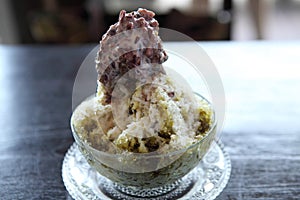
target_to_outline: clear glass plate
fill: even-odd
[[[62,177],[66,188],[72,197],[77,200],[102,200],[111,199],[124,200],[151,199],[202,199],[208,200],[215,199],[224,189],[230,177],[231,169],[231,163],[228,153],[225,151],[222,143],[219,141],[213,143],[209,151],[194,169],[181,179],[171,184],[165,185],[161,187],[148,189],[141,189],[134,187],[125,187],[112,182],[95,171],[87,162],[77,147],[75,143],[71,146],[65,156],[62,167]]]

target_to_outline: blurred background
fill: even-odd
[[[5,44],[11,44],[42,43],[46,44],[69,43],[79,43],[98,42],[109,26],[117,21],[119,12],[122,8],[128,11],[136,10],[139,6],[152,10],[156,12],[156,18],[159,22],[161,27],[173,29],[181,32],[199,41],[222,40],[254,40],[258,39],[269,40],[283,40],[300,39],[300,0],[28,0],[24,1],[12,0],[0,0],[0,43]]]

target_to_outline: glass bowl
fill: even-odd
[[[204,102],[208,105],[212,112],[211,119],[211,126],[204,137],[195,143],[186,148],[170,152],[164,153],[153,152],[149,153],[118,153],[114,154],[102,151],[93,147],[81,138],[79,134],[75,131],[73,119],[73,114],[71,118],[71,123],[72,133],[76,143],[80,151],[90,165],[99,173],[110,180],[121,190],[126,190],[126,187],[134,188],[137,190],[141,190],[162,187],[168,185],[176,185],[181,179],[183,177],[196,167],[205,154],[206,154],[215,138],[217,124],[214,111],[209,101],[200,95],[199,94],[195,94],[199,100]],[[75,109],[79,109],[80,105]]]

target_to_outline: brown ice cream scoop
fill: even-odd
[[[155,13],[141,8],[136,11],[128,13],[126,11],[122,10],[119,15],[119,21],[110,27],[106,34],[104,34],[100,43],[100,48],[97,55],[96,62],[96,67],[98,74],[98,79],[103,85],[105,92],[105,103],[111,103],[111,97],[114,87],[119,79],[125,74],[130,71],[131,82],[141,78],[148,79],[160,73],[165,73],[161,64],[166,61],[168,57],[166,53],[163,49],[161,40],[158,34],[158,22],[154,19]]]

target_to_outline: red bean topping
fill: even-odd
[[[111,94],[118,79],[130,70],[134,68],[140,73],[135,76],[146,77],[153,73],[146,72],[142,70],[139,70],[141,63],[158,63],[152,66],[153,70],[161,73],[165,73],[161,65],[168,57],[166,53],[162,48],[161,39],[157,34],[159,23],[154,19],[155,13],[145,9],[137,9],[139,10],[127,14],[124,10],[120,11],[119,18],[119,22],[111,26],[100,42],[100,48],[97,59],[97,69],[100,81],[103,85],[106,93],[106,103],[110,103],[111,98]],[[121,49],[119,44],[126,44],[126,41],[130,41],[127,35],[117,35],[125,31],[134,29],[137,28],[142,28],[137,31],[133,43],[129,47],[123,46],[125,49]],[[112,62],[112,58],[120,54],[124,54]],[[134,50],[126,53],[126,49],[131,49],[142,48],[144,49]],[[108,53],[113,54],[110,57]]]
[[[151,11],[144,9],[140,9],[142,8],[138,9],[138,13],[143,17],[147,19],[150,19],[154,17],[155,15],[155,13]]]

